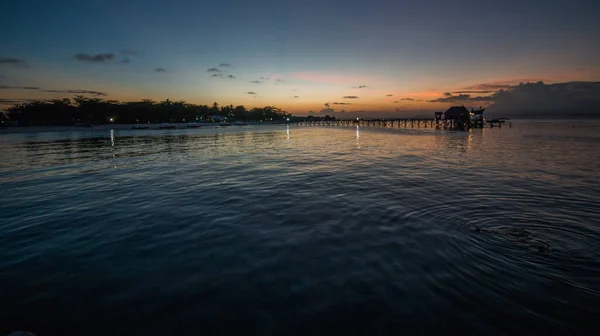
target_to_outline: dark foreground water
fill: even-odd
[[[475,130],[469,133],[408,129],[307,128],[282,126],[160,131],[109,130],[77,133],[0,134],[0,334],[25,328],[43,336],[56,333],[158,335],[223,333],[266,334],[395,334],[399,332],[507,334],[534,333],[592,333],[600,324],[600,123],[514,122],[515,128]]]

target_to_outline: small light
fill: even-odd
[[[113,118],[109,118],[109,121],[112,122],[113,122]]]
[[[289,119],[291,118],[287,118],[287,121],[291,120]]]

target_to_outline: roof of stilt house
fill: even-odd
[[[444,113],[446,119],[458,119],[462,117],[467,117],[471,114],[470,113],[464,106],[454,106],[450,108]]]

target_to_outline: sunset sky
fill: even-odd
[[[422,0],[416,1],[331,1],[327,0],[279,1],[155,1],[72,1],[7,0],[0,5],[0,103],[1,108],[22,100],[70,97],[80,93],[106,99],[133,100],[143,98],[181,100],[201,104],[242,104],[248,107],[274,105],[300,115],[324,109],[352,111],[411,113],[421,110],[441,110],[460,100],[446,101],[442,99],[464,94],[466,105],[487,105],[491,100],[472,98],[489,96],[496,90],[523,82],[557,83],[600,80],[600,0],[544,1],[537,0],[473,1]]]

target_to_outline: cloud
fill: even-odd
[[[210,76],[212,77],[223,77],[224,75],[220,73],[215,73]]]
[[[130,58],[125,58],[120,62],[126,64],[130,63]]]
[[[216,68],[210,68],[206,71],[209,73],[213,72],[214,73],[221,73],[222,71],[220,69]]]
[[[399,103],[399,101],[394,101],[394,103]]]
[[[221,63],[217,66],[222,67],[231,67],[233,66],[229,63]]]
[[[389,97],[393,96],[393,94],[388,94],[385,96]]]
[[[330,106],[330,104],[328,103],[326,103],[323,105],[329,108]]]
[[[339,102],[335,102],[332,104],[337,105],[351,105],[351,103]]]
[[[250,81],[249,83],[257,84],[261,84],[261,82],[256,80],[254,81]]]
[[[260,77],[261,80],[269,80],[272,78],[270,77]]]
[[[116,56],[112,53],[104,53],[93,55],[83,53],[79,53],[74,56],[76,60],[84,62],[97,63],[102,63],[107,62],[113,59]]]
[[[167,71],[163,68],[157,68],[153,71],[158,72],[165,72]]]
[[[0,89],[13,89],[30,90],[42,90],[38,87],[22,86],[16,86],[0,85]]]
[[[353,87],[351,88],[356,88],[360,89],[368,87],[365,85],[358,85],[360,86]]]
[[[441,103],[457,103],[478,102],[488,102],[493,100],[493,97],[489,96],[481,96],[473,97],[469,94],[461,94],[453,96],[454,95],[447,96],[440,98],[428,101],[428,102]]]
[[[452,95],[453,94],[449,92],[445,92],[444,95],[446,97],[451,97]]]
[[[236,77],[230,74],[230,75],[227,76],[227,78],[231,79],[235,79]]]
[[[248,91],[250,92],[247,92],[247,94],[252,95],[256,95],[257,93],[252,91]]]
[[[136,51],[128,49],[123,49],[125,50],[121,50],[120,53],[124,55],[130,55],[134,56],[140,54]]]
[[[514,85],[510,84],[506,84],[512,81],[502,81],[504,82],[496,83],[490,83],[478,84],[463,88],[466,90],[492,90],[496,91],[502,89],[508,89],[513,87]]]
[[[457,91],[451,93],[453,94],[481,94],[492,93],[497,92],[494,90],[465,90],[461,91]]]
[[[34,101],[37,99],[23,98],[0,98],[0,104],[8,105],[24,103]]]
[[[30,66],[27,61],[23,60],[24,59],[12,58],[0,58],[0,65],[4,64],[8,65],[12,65],[16,67],[30,67]]]
[[[415,99],[413,98],[402,98],[399,100],[408,101],[415,101]]]
[[[286,82],[282,79],[277,79],[274,81],[279,82]]]
[[[16,86],[0,85],[0,89],[4,89],[8,90],[12,89],[17,90],[34,90],[43,92],[54,93],[58,93],[81,94],[89,94],[97,96],[106,96],[107,94],[103,92],[87,90],[75,89],[77,90],[65,90],[47,89],[43,89],[39,87],[27,86]]]
[[[295,96],[292,98],[299,98],[299,96]]]
[[[42,91],[52,93],[61,93],[80,94],[88,94],[96,96],[107,96],[107,94],[103,92],[87,90],[40,90]]]
[[[346,99],[357,99],[360,97],[356,96],[344,96],[341,98]]]

